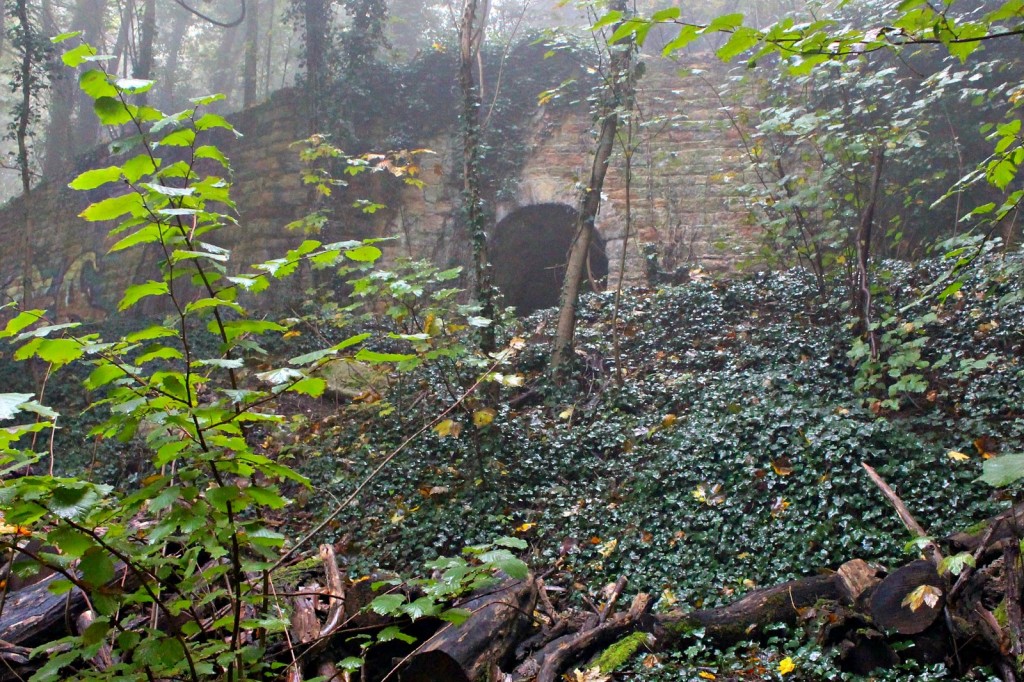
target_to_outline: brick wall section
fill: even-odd
[[[738,189],[744,181],[744,157],[737,133],[731,129],[711,88],[700,78],[678,75],[686,67],[706,68],[705,80],[722,86],[726,71],[711,58],[690,57],[684,66],[652,61],[638,88],[638,102],[647,122],[634,141],[639,144],[632,161],[631,232],[626,239],[626,195],[622,149],[613,155],[597,227],[606,240],[613,286],[624,249],[626,284],[646,283],[639,244],[655,243],[666,269],[695,266],[726,271],[753,251],[756,236]],[[277,92],[268,102],[231,118],[246,136],[236,140],[227,134],[215,140],[234,164],[233,197],[240,208],[240,228],[225,233],[223,246],[233,250],[233,263],[248,264],[278,256],[303,238],[283,226],[309,212],[313,196],[299,181],[300,165],[292,143],[309,135],[299,95],[289,90]],[[126,284],[154,276],[157,253],[137,251],[108,255],[110,225],[83,222],[77,215],[89,202],[104,198],[103,190],[84,193],[53,183],[39,187],[32,195],[33,271],[33,305],[54,310],[59,318],[93,319],[113,310]],[[469,246],[459,224],[460,150],[453,136],[421,142],[437,153],[421,158],[422,189],[400,186],[377,177],[362,178],[336,193],[338,212],[322,239],[388,236],[397,237],[386,250],[386,261],[398,255],[428,258],[444,266],[469,263]],[[495,206],[498,220],[520,207],[537,203],[578,204],[578,184],[588,178],[596,133],[585,104],[574,109],[538,110],[528,142],[532,151],[521,172],[514,199]],[[20,301],[22,274],[19,245],[27,223],[21,198],[0,209],[0,292]],[[373,198],[387,184],[387,210],[366,217],[348,208],[356,198]],[[80,170],[109,164],[103,150],[80,162]],[[309,278],[299,281],[291,291],[301,291]]]

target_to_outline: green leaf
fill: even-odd
[[[133,78],[119,78],[113,84],[118,90],[130,94],[137,94],[146,92],[151,89],[155,82],[154,80],[150,80]]]
[[[75,178],[69,185],[72,189],[81,190],[90,190],[111,182],[115,182],[121,179],[122,173],[121,168],[117,166],[110,166],[105,168],[89,170],[82,173]]]
[[[83,517],[101,501],[101,490],[85,483],[74,485],[58,486],[52,490],[49,508],[58,518],[75,519]]]
[[[88,57],[96,54],[96,50],[90,45],[83,43],[63,53],[62,60],[66,66],[73,68],[77,67],[83,63]],[[68,34],[61,34],[62,36]]]
[[[116,97],[118,93],[116,89],[110,83],[107,74],[101,70],[95,69],[83,71],[79,77],[79,86],[82,91],[94,100],[104,97]]]
[[[983,475],[977,479],[994,487],[1004,487],[1024,477],[1024,453],[1018,453],[999,456],[985,461],[983,465]]]
[[[164,226],[156,223],[150,223],[121,239],[109,248],[109,253],[113,253],[139,245],[159,242],[164,232]]]
[[[528,548],[528,544],[524,539],[512,537],[505,536],[507,537],[502,537],[494,541],[495,545],[516,549],[524,550]]]
[[[150,280],[150,281],[128,287],[122,299],[118,305],[118,311],[123,311],[132,307],[141,299],[150,296],[166,295],[170,292],[166,282]]]
[[[289,391],[306,395],[316,398],[321,396],[326,389],[327,383],[324,379],[317,377],[307,377],[288,387]]]
[[[34,355],[45,361],[58,365],[63,365],[77,359],[83,355],[84,351],[82,344],[74,339],[68,339],[42,339],[35,350]]]
[[[609,26],[618,23],[623,17],[623,11],[614,10],[607,13],[595,22],[591,27],[591,31],[596,31],[606,26]]]
[[[0,338],[4,338],[16,335],[24,329],[42,320],[46,311],[39,309],[34,310],[29,310],[21,312],[9,321],[2,332],[0,332]]]
[[[215,127],[224,128],[228,130],[234,131],[234,126],[227,121],[224,117],[213,113],[206,113],[194,122],[195,130],[200,131],[210,129]]]
[[[79,564],[82,581],[94,587],[99,588],[114,580],[115,576],[114,566],[108,554],[101,547],[92,547],[83,554]]]
[[[355,355],[355,359],[360,361],[372,363],[392,363],[401,362],[415,358],[415,354],[382,353],[361,348]]]
[[[69,39],[76,37],[82,34],[82,31],[73,31],[60,34],[51,38],[50,40],[52,44],[58,44],[64,42]]]
[[[416,640],[416,638],[405,633],[397,626],[388,626],[379,632],[377,636],[377,642],[386,642],[395,640],[399,640],[408,644],[413,644]]]
[[[754,29],[747,27],[740,27],[731,35],[729,39],[716,53],[719,58],[724,61],[730,61],[737,56],[746,52],[756,45],[760,38],[760,34]]]
[[[286,368],[275,369],[255,374],[257,378],[272,385],[280,385],[303,378],[304,374],[300,371],[292,368]]]
[[[219,162],[223,167],[228,168],[230,165],[226,156],[216,147],[209,145],[203,145],[195,149],[194,156],[197,158],[203,158],[212,159]]]
[[[442,620],[450,622],[456,627],[465,623],[472,614],[472,612],[463,608],[450,608],[441,612],[438,617]]]
[[[164,146],[191,147],[195,140],[195,131],[189,128],[184,128],[172,132],[162,138],[157,144]]]
[[[394,615],[400,612],[402,606],[406,601],[405,595],[400,594],[387,594],[376,597],[368,606],[374,613],[381,615]]]
[[[525,579],[528,574],[528,567],[524,562],[513,555],[506,549],[497,549],[482,553],[479,557],[480,561],[486,563],[491,564],[503,571],[511,577],[518,579]]]
[[[106,96],[101,96],[96,99],[94,103],[94,111],[102,124],[113,126],[122,125],[132,121],[135,108],[114,97]]]
[[[373,262],[380,258],[382,254],[381,250],[375,246],[367,245],[363,245],[356,248],[350,249],[344,252],[345,257],[356,262]]]
[[[159,159],[155,159],[146,153],[140,154],[125,162],[122,167],[122,171],[129,182],[134,183],[143,177],[155,172],[159,163]]]
[[[116,219],[126,214],[143,210],[143,204],[141,196],[133,191],[126,194],[108,198],[92,204],[79,214],[84,219],[92,222]]]
[[[34,398],[34,394],[22,393],[0,393],[0,420],[6,420],[12,418],[22,410],[19,406]]]

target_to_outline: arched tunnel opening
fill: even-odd
[[[527,206],[516,210],[497,223],[490,240],[489,248],[494,284],[504,295],[506,305],[515,306],[520,315],[526,315],[540,309],[557,306],[578,212],[566,204],[550,203]],[[600,289],[603,285],[608,273],[608,261],[603,238],[595,232],[589,252],[589,277]],[[583,291],[590,290],[590,281],[584,281]]]

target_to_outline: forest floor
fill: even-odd
[[[987,457],[1024,450],[1022,358],[1024,318],[1015,260],[994,258],[967,276],[964,286],[940,303],[923,293],[946,266],[891,264],[875,298],[882,354],[876,362],[864,357],[841,295],[822,295],[814,278],[803,272],[762,274],[626,293],[614,325],[614,294],[591,295],[581,303],[577,367],[567,385],[555,386],[545,373],[554,311],[543,311],[502,330],[516,351],[498,370],[516,381],[487,385],[459,401],[481,372],[462,361],[428,363],[354,399],[338,395],[290,403],[297,417],[289,429],[265,434],[263,450],[295,464],[312,480],[313,492],[294,490],[295,504],[279,522],[295,538],[334,513],[319,541],[332,545],[353,580],[385,569],[406,576],[427,574],[423,563],[505,537],[523,541],[520,556],[569,607],[598,610],[610,585],[620,584],[622,604],[639,593],[650,594],[654,613],[721,607],[757,589],[833,569],[854,558],[894,568],[912,561],[921,551],[861,464],[868,463],[891,485],[931,536],[941,538],[1008,508],[1014,489],[997,491],[977,481]],[[823,647],[819,628],[767,627],[727,646],[692,635],[684,648],[635,654],[615,675],[632,680],[839,679],[842,651]],[[127,485],[141,472],[121,446],[105,444],[61,463]],[[906,658],[888,673],[894,679],[986,679],[984,662],[959,661],[955,670]],[[339,510],[338,504],[387,459],[353,504]],[[406,437],[425,426],[431,427],[403,446]],[[121,448],[116,458],[98,448]],[[74,425],[62,437],[75,442]]]

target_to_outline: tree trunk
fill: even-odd
[[[630,72],[633,47],[632,41],[628,40],[614,46],[609,46],[610,54],[608,81],[604,86],[601,108],[601,126],[589,181],[582,198],[574,236],[571,244],[560,298],[558,322],[550,366],[557,376],[563,375],[572,353],[576,320],[576,307],[585,271],[609,159],[612,152],[619,119],[619,107],[631,99],[633,89]],[[609,9],[626,13],[626,0],[615,0]]]
[[[480,48],[484,32],[483,19],[477,18],[478,0],[466,0],[459,28],[460,54],[459,83],[462,95],[463,171],[463,202],[467,228],[473,252],[476,298],[481,306],[481,316],[494,320],[493,287],[486,240],[485,215],[482,204],[479,161],[480,127],[480,96],[478,84],[473,73],[474,62]],[[481,350],[486,353],[495,350],[494,324],[481,330]]]
[[[243,107],[248,108],[256,104],[259,51],[259,15],[260,11],[259,0],[248,0],[249,5],[245,25],[245,45],[243,79]]]
[[[871,299],[869,275],[868,270],[871,246],[874,214],[879,198],[880,182],[884,156],[884,147],[879,146],[872,155],[873,175],[868,197],[861,218],[856,239],[858,266],[858,275],[859,295],[858,306],[860,334],[868,340],[872,359],[877,359],[879,351],[876,335],[871,326]]]
[[[154,42],[156,34],[156,7],[155,0],[144,0],[142,20],[140,30],[139,44],[136,62],[133,71],[133,78],[148,79],[152,78],[154,59]],[[144,104],[146,100],[146,94],[144,93],[138,97],[139,104]]]
[[[329,1],[325,0],[308,0],[302,4],[303,10],[305,41],[303,52],[308,96],[310,105],[310,120],[313,131],[317,131],[322,124],[320,112],[320,100],[326,88],[326,72],[325,51],[329,45],[329,22],[331,13]]]
[[[174,90],[177,84],[177,74],[181,51],[181,44],[189,24],[191,15],[187,12],[175,6],[174,9],[175,13],[171,25],[169,38],[167,42],[168,54],[164,71],[161,102],[164,109],[173,109],[175,98]]]

